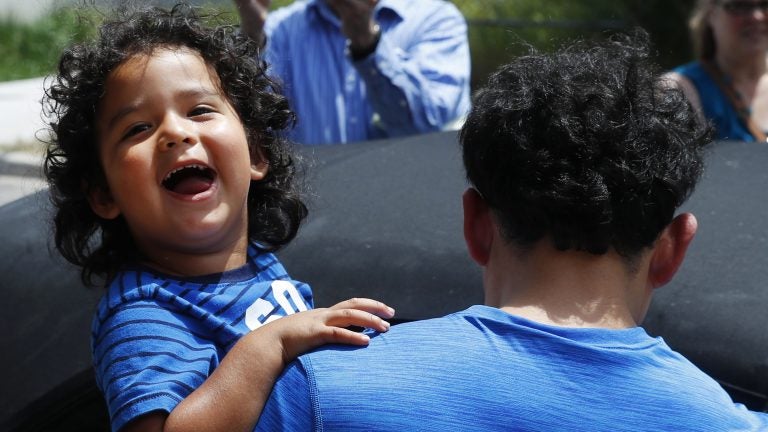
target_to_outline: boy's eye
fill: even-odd
[[[191,117],[207,114],[213,112],[215,111],[211,108],[207,106],[198,106],[193,109],[189,112],[189,116]]]
[[[150,126],[151,125],[142,123],[140,124],[132,125],[126,132],[123,136],[123,139],[129,138],[142,132],[150,128]]]

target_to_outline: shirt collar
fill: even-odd
[[[340,21],[327,5],[324,0],[309,0],[307,6],[308,12],[313,13],[316,18],[320,18],[330,22],[339,27],[341,25]],[[407,2],[403,0],[380,0],[374,11],[374,16],[378,18],[383,10],[388,10],[395,14],[398,17],[402,19]]]

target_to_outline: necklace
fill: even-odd
[[[734,108],[738,111],[741,116],[751,117],[752,111],[751,105],[747,104],[745,98],[739,90],[734,86],[732,77],[729,75],[721,72],[722,79],[725,84],[733,94],[733,98],[737,101]]]
[[[726,95],[741,121],[753,137],[759,142],[765,143],[768,139],[763,131],[756,125],[751,116],[752,112],[751,107],[747,105],[742,95],[734,88],[732,78],[724,74],[716,63],[712,61],[703,61],[702,65],[711,78],[717,83],[721,90]]]

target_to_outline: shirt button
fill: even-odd
[[[407,101],[403,99],[404,100],[400,100],[400,106],[402,107],[406,107],[407,105]]]

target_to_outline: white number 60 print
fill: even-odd
[[[288,281],[280,280],[272,281],[271,287],[272,293],[275,300],[278,304],[276,305],[263,298],[259,299],[246,310],[245,323],[249,329],[254,330],[265,324],[284,316],[307,310],[307,308],[302,297],[294,285]],[[282,308],[283,312],[275,313],[277,308]]]

